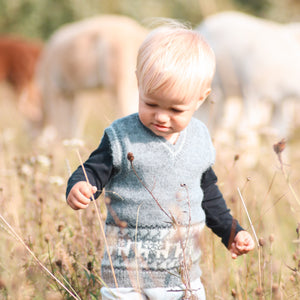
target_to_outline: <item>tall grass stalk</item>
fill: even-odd
[[[141,290],[141,289],[139,277],[138,259],[137,242],[137,234],[138,226],[139,212],[142,205],[142,203],[141,203],[138,208],[137,213],[136,221],[135,236],[135,254],[136,270],[136,275],[137,287],[139,294]],[[141,295],[139,295],[141,300],[143,300],[142,299]]]
[[[107,251],[108,257],[110,262],[111,268],[115,283],[116,288],[118,288],[118,284],[116,278],[112,261],[108,245],[105,233],[100,215],[94,196],[92,194],[92,198],[97,216],[99,223],[103,239],[104,239],[105,244]],[[84,173],[85,178],[87,183],[90,184],[89,181],[86,171],[84,167],[82,159],[78,150],[76,150],[82,168]]]
[[[259,243],[258,237],[257,236],[253,225],[249,214],[245,203],[242,195],[239,188],[237,188],[240,198],[242,202],[248,218],[250,225],[256,240],[258,247],[260,246]]]
[[[261,290],[262,286],[262,279],[261,262],[261,249],[260,244],[253,225],[244,200],[239,188],[237,188],[239,195],[240,198],[242,202],[246,213],[252,230],[255,237],[255,238],[257,245],[258,251],[258,255],[259,277],[259,287]]]
[[[67,292],[68,292],[70,296],[77,300],[81,300],[81,299],[73,289],[72,287],[73,292],[68,289],[61,281],[48,270],[48,268],[43,265],[43,264],[37,257],[34,253],[26,244],[23,240],[1,214],[0,213],[0,217],[3,223],[7,226],[11,233],[24,247],[31,255],[36,262],[47,274]]]
[[[289,177],[284,168],[284,164],[282,158],[282,152],[284,151],[286,144],[286,143],[285,139],[283,139],[277,143],[273,145],[273,149],[277,156],[280,164],[280,168],[283,175],[285,179],[289,189],[291,192],[294,198],[299,205],[300,207],[300,200],[295,191],[289,179]]]

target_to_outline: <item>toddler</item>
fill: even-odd
[[[138,113],[116,120],[105,130],[100,144],[84,164],[89,184],[80,165],[70,178],[67,187],[67,202],[74,210],[88,208],[92,194],[97,198],[105,186],[105,195],[109,200],[107,206],[108,210],[105,230],[109,245],[103,257],[101,269],[102,278],[107,286],[101,289],[102,299],[164,299],[205,299],[205,292],[200,280],[201,272],[199,265],[201,253],[199,243],[199,235],[205,224],[222,239],[222,243],[228,248],[233,258],[246,253],[254,248],[254,242],[250,234],[241,228],[238,222],[233,219],[217,186],[217,178],[212,168],[215,158],[215,151],[207,128],[200,120],[194,119],[193,115],[210,93],[210,88],[215,68],[215,58],[212,50],[199,33],[185,27],[168,25],[159,27],[150,32],[139,49],[136,72],[139,91],[139,104]],[[110,256],[113,264],[113,270],[110,264]]]

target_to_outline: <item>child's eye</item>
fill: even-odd
[[[156,107],[158,105],[150,103],[146,103],[147,106],[152,107]]]
[[[177,109],[173,108],[172,111],[176,113],[182,113],[184,111]]]

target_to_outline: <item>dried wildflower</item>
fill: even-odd
[[[132,152],[128,152],[127,155],[127,159],[131,162],[134,160],[134,156]]]
[[[33,172],[31,167],[27,164],[23,164],[20,171],[21,171],[21,175],[24,175],[30,177],[28,176],[32,176]]]
[[[61,272],[62,268],[62,260],[58,259],[55,263],[56,265],[60,270]]]
[[[2,289],[6,289],[6,286],[3,280],[0,278],[0,291]]]
[[[237,294],[235,289],[234,288],[231,290],[231,294],[233,298],[237,298],[236,297]]]
[[[60,232],[64,229],[64,225],[63,224],[59,224],[57,228],[57,231]]]
[[[286,144],[286,143],[285,139],[283,139],[277,143],[273,145],[273,149],[276,154],[279,154],[283,152],[285,148]]]
[[[273,243],[274,239],[274,234],[270,234],[269,238],[269,242],[272,243]]]
[[[49,234],[45,234],[44,239],[45,242],[48,243],[49,243],[49,241],[51,237]]]
[[[279,288],[278,284],[274,283],[272,286],[272,291],[273,293],[277,293]]]
[[[262,287],[257,287],[255,291],[255,294],[258,296],[262,296],[263,295],[263,291]]]
[[[264,238],[259,238],[259,244],[262,248],[265,244],[265,242]]]
[[[93,263],[92,262],[88,262],[87,267],[87,269],[91,272],[93,269]]]
[[[49,178],[49,182],[54,185],[59,186],[63,186],[65,182],[65,181],[62,177],[58,176],[52,176]]]
[[[240,158],[239,154],[236,154],[234,157],[234,161],[240,160],[238,159]]]
[[[83,140],[74,138],[74,139],[65,140],[63,141],[63,145],[67,147],[83,147],[85,144]]]
[[[41,166],[46,167],[50,167],[51,165],[51,161],[49,157],[49,156],[42,155],[38,155],[36,158],[37,161]]]

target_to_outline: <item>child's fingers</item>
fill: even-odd
[[[90,201],[90,198],[86,197],[83,193],[87,194],[86,193],[86,191],[79,189],[75,189],[77,190],[72,191],[67,200],[68,204],[74,209],[81,209],[85,208],[89,205]]]
[[[72,209],[77,210],[85,208],[89,205],[88,204],[84,204],[75,199],[70,200],[72,199],[70,199],[68,202],[69,205]]]
[[[232,258],[235,259],[239,256],[240,256],[247,253],[254,248],[253,247],[252,245],[246,245],[242,243],[238,243],[240,244],[234,242],[231,247],[230,250]]]
[[[233,253],[231,253],[232,260],[233,259],[235,259],[239,256],[237,254]]]
[[[237,248],[236,249],[236,244],[234,243],[232,243],[230,250],[231,255],[233,259],[236,259],[240,254]]]
[[[83,202],[76,200],[72,202],[73,205],[75,210],[87,208],[89,205],[90,200],[89,202]]]
[[[87,208],[90,203],[90,199],[94,193],[96,193],[97,189],[96,187],[91,185],[86,182],[78,182],[71,190],[69,194],[67,200],[68,205],[75,210]]]
[[[255,245],[253,239],[249,236],[242,240],[237,241],[236,246],[239,251],[244,253],[246,252],[250,252],[248,251],[253,250]]]
[[[90,198],[95,192],[95,188],[97,190],[96,188],[87,183],[83,185],[82,185],[79,190],[81,194],[85,196],[86,198]]]
[[[246,245],[245,249],[248,251],[250,251],[254,249],[255,248],[255,244],[253,239],[251,238]]]
[[[81,194],[80,191],[77,191],[69,197],[68,198],[68,203],[71,207],[72,208],[76,210],[78,209],[82,209],[86,208],[89,204],[90,203],[90,199]]]

